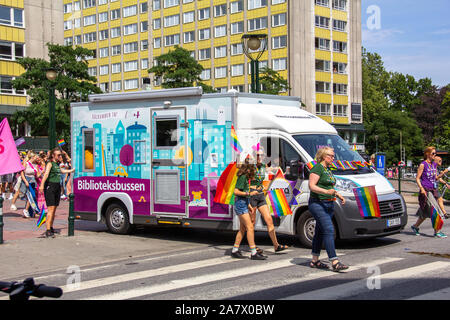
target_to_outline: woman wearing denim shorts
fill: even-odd
[[[339,271],[347,269],[349,267],[339,262],[335,251],[334,234],[334,226],[332,220],[334,213],[334,205],[335,197],[339,198],[344,205],[345,200],[334,188],[336,181],[329,167],[333,161],[335,156],[334,150],[329,147],[323,147],[318,150],[315,158],[318,163],[310,170],[309,187],[310,191],[309,210],[316,221],[315,233],[312,243],[312,260],[310,263],[310,268],[329,269],[328,265],[322,263],[319,259],[322,244],[324,244],[330,261],[332,262],[332,267],[333,271]]]
[[[239,218],[240,224],[240,228],[236,236],[235,244],[232,250],[231,257],[240,259],[244,257],[239,248],[245,233],[247,234],[247,240],[250,247],[252,260],[265,260],[267,257],[257,252],[254,237],[254,227],[248,209],[250,196],[258,193],[255,191],[250,194],[249,183],[253,178],[255,174],[254,167],[252,164],[245,163],[241,165],[237,174],[238,178],[235,187],[234,193],[235,197],[234,212]]]

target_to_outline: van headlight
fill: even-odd
[[[352,180],[336,178],[336,182],[335,189],[338,191],[345,193],[349,193],[353,195],[353,189],[358,187],[355,182],[351,181]]]

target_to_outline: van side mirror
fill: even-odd
[[[300,176],[300,164],[298,160],[291,160],[289,164],[290,165],[286,167],[286,172],[285,177],[287,180],[294,181],[298,180]]]

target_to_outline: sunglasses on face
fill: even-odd
[[[436,153],[434,152],[432,153],[430,154],[432,155],[436,155]]]
[[[333,155],[328,154],[326,155],[332,158],[335,158],[335,155]]]

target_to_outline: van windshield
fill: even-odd
[[[316,154],[318,149],[322,147],[328,146],[334,149],[335,155],[335,161],[339,160],[342,161],[360,161],[364,163],[365,160],[355,151],[353,151],[349,145],[338,135],[326,134],[312,134],[308,135],[295,135],[294,138],[305,150],[313,159]],[[363,168],[357,167],[357,170],[337,170],[337,174],[351,174],[368,173],[373,171],[366,167]]]

